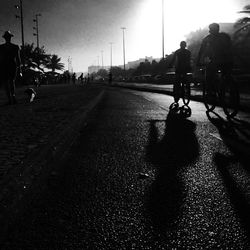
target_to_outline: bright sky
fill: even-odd
[[[29,43],[36,42],[35,38],[32,34],[33,19],[36,13],[40,13],[43,15],[39,18],[40,38],[40,45],[44,45],[48,53],[54,53],[61,57],[67,69],[67,60],[69,56],[72,58],[72,63],[74,71],[87,71],[88,66],[93,65],[102,64],[102,50],[104,65],[110,65],[110,42],[112,42],[113,54],[113,65],[123,65],[122,34],[121,27],[126,27],[125,34],[126,62],[135,60],[149,56],[157,58],[161,57],[162,53],[162,0],[44,0],[23,0],[25,41]],[[207,25],[212,22],[233,22],[241,16],[236,12],[243,8],[250,1],[244,0],[165,0],[165,54],[170,53],[179,47],[179,42],[185,38],[185,34]],[[21,43],[20,27],[20,21],[14,17],[19,12],[13,7],[21,0],[9,0],[1,3],[0,16],[0,32],[7,30],[11,30],[15,35],[13,42],[19,44]]]

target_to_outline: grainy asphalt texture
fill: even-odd
[[[132,91],[107,88],[104,99],[88,119],[71,151],[67,160],[52,173],[46,184],[47,188],[33,196],[24,213],[10,230],[2,249],[138,249],[249,249],[249,158],[243,153],[237,151],[231,142],[233,135],[229,134],[227,123],[215,116],[210,121],[202,115],[184,119],[179,115],[169,113],[168,109],[163,109],[158,97],[136,94]],[[210,134],[220,136],[219,140]]]

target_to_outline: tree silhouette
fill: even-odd
[[[21,49],[21,56],[22,64],[23,78],[22,80],[24,84],[31,84],[34,80],[34,78],[38,78],[42,75],[44,75],[44,73],[45,69],[49,69],[53,75],[55,75],[55,71],[58,70],[63,70],[64,68],[64,64],[60,62],[62,60],[58,56],[54,54],[49,56],[46,52],[44,47],[35,47],[33,43],[31,44],[26,43]]]
[[[64,64],[60,62],[61,60],[61,58],[54,54],[50,56],[49,56],[47,60],[46,67],[46,68],[51,69],[52,72],[55,72],[57,70],[63,70],[64,68]]]

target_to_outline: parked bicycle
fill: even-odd
[[[204,104],[207,110],[208,111],[212,111],[215,109],[216,105],[222,107],[225,114],[228,118],[232,118],[237,115],[239,109],[240,101],[239,89],[232,75],[230,74],[222,74],[221,70],[218,70],[217,73],[216,78],[213,84],[208,84],[206,80],[203,83],[203,98]],[[206,76],[206,70],[204,70],[205,75],[205,79],[207,79]]]

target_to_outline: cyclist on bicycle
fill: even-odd
[[[220,28],[219,23],[213,23],[209,25],[209,32],[210,34],[205,37],[202,41],[197,60],[197,66],[205,65],[206,69],[206,81],[211,88],[216,81],[216,75],[219,69],[223,76],[230,76],[232,71],[233,61],[232,46],[231,39],[229,35],[223,32],[219,32]]]
[[[175,62],[175,68],[176,80],[174,84],[174,99],[176,103],[179,101],[181,93],[181,82],[184,84],[188,83],[187,82],[187,72],[188,74],[191,70],[191,66],[190,62],[191,58],[191,52],[187,49],[186,48],[187,45],[185,41],[181,41],[180,44],[180,49],[176,50],[170,63],[169,66],[170,68]]]

